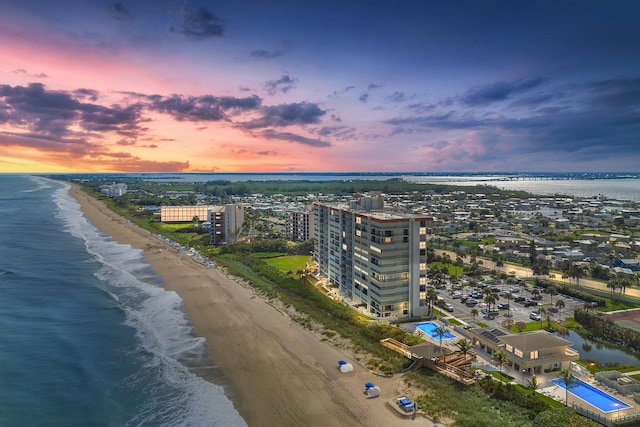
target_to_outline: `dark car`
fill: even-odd
[[[526,300],[526,298],[521,296],[514,298],[513,301],[519,303],[525,302]]]
[[[501,303],[497,305],[497,308],[500,309],[505,309],[509,308],[509,304],[507,303]]]
[[[538,306],[538,302],[537,301],[529,300],[527,301],[525,301],[523,305],[526,307]]]

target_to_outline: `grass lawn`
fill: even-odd
[[[265,259],[264,261],[273,266],[284,272],[291,271],[295,277],[298,270],[304,270],[306,263],[312,261],[308,255],[293,255],[291,256],[284,256],[272,258]]]
[[[463,274],[464,269],[451,263],[434,262],[429,264],[429,266],[433,269],[437,269],[439,270],[443,268],[441,267],[445,267],[448,269],[449,273],[447,273],[451,276],[454,275],[458,276],[462,274]]]

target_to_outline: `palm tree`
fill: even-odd
[[[494,352],[492,356],[492,360],[497,364],[499,368],[500,374],[502,374],[502,366],[506,363],[507,359],[506,355],[502,350],[498,350]]]
[[[491,305],[496,303],[498,298],[495,293],[490,293],[489,295],[485,296],[484,301],[484,302],[488,304],[488,311],[491,311]]]
[[[547,322],[547,328],[550,329],[551,327],[551,322],[552,312],[544,308],[539,308],[539,313],[541,317],[541,328],[542,326],[542,319],[545,319]]]
[[[573,379],[573,374],[567,369],[562,369],[559,373],[560,377],[562,378],[563,382],[565,385],[565,406],[568,406],[568,390],[571,383]]]
[[[475,322],[476,315],[477,317],[479,313],[477,309],[476,308],[472,308],[474,309],[471,309],[470,313],[474,322]]]
[[[426,297],[428,306],[428,312],[430,315],[433,314],[433,310],[434,304],[437,300],[438,295],[437,294],[434,289],[430,288],[429,288],[426,293]]]
[[[546,291],[550,296],[550,302],[553,306],[553,296],[557,295],[558,293],[558,291],[556,287],[554,286],[549,286],[546,290]]]
[[[506,316],[509,317],[511,317],[510,308],[510,300],[514,299],[513,298],[513,294],[509,292],[507,292],[504,296],[504,297],[507,301],[507,312]]]
[[[540,294],[540,291],[537,289],[532,289],[530,293],[531,298],[534,299],[536,299],[533,297],[538,297],[536,296]]]
[[[558,299],[555,304],[555,305],[558,310],[558,315],[559,321],[561,318],[561,311],[566,305],[563,299]]]
[[[534,375],[530,378],[532,379],[527,380],[527,387],[532,390],[532,394],[536,395],[535,394],[537,387],[541,384],[539,384],[535,375]]]
[[[465,363],[466,363],[467,355],[470,351],[472,348],[472,344],[468,339],[464,338],[460,340],[455,344],[459,349],[459,350],[464,356]]]
[[[446,328],[442,325],[441,326],[437,326],[434,330],[434,334],[439,338],[440,346],[440,350],[442,353],[442,340],[445,335],[447,332]]]
[[[570,335],[569,329],[563,326],[558,326],[556,330],[557,335],[561,337],[566,337]]]

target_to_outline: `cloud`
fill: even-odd
[[[387,101],[397,103],[401,103],[405,101],[405,96],[404,92],[401,92],[397,91],[387,96],[386,99]]]
[[[333,91],[333,93],[327,96],[330,99],[338,98],[340,96],[356,88],[352,85],[350,86],[348,86],[341,90],[337,90]]]
[[[11,73],[15,74],[28,76],[31,77],[42,78],[46,78],[50,77],[47,74],[43,73],[28,73],[26,70],[22,69],[16,69],[11,71]]]
[[[425,113],[406,117],[396,117],[385,122],[393,126],[391,134],[429,133],[452,136],[465,141],[465,151],[470,154],[472,142],[477,148],[472,156],[474,162],[485,162],[486,167],[501,170],[500,159],[529,159],[542,169],[553,159],[570,159],[576,163],[595,164],[604,158],[627,162],[630,156],[635,156],[640,128],[640,79],[634,78],[594,81],[583,84],[551,88],[543,93],[528,93],[529,88],[539,87],[535,81],[513,85],[508,89],[499,90],[471,91],[466,93],[483,94],[475,100],[512,99],[512,103],[503,105],[501,110],[489,112],[473,109],[413,109]],[[524,162],[520,164],[513,163],[515,168],[527,167]],[[472,105],[485,105],[483,100]],[[513,104],[523,108],[513,109]]]
[[[194,10],[183,7],[179,11],[177,15],[179,22],[179,27],[175,27],[174,25],[170,25],[168,31],[171,33],[179,34],[189,39],[196,40],[200,40],[215,37],[221,37],[224,33],[223,21],[214,14],[203,7]]]
[[[621,109],[640,106],[640,78],[623,78],[619,79],[611,79],[593,82],[586,85],[586,87],[593,96],[592,101],[594,105],[608,108]]]
[[[369,92],[372,90],[376,89],[381,87],[381,85],[373,84],[375,83],[370,83],[367,87],[367,91],[358,98],[360,102],[366,103],[371,95],[367,92]]]
[[[251,56],[258,59],[271,59],[279,57],[285,54],[286,52],[282,50],[276,50],[272,51],[260,49],[251,52],[250,55]]]
[[[302,102],[298,103],[283,104],[275,106],[264,106],[261,110],[262,117],[243,124],[244,127],[249,128],[284,127],[294,125],[302,125],[315,124],[319,123],[320,118],[327,112],[314,103]]]
[[[150,110],[168,114],[179,120],[198,121],[212,121],[227,120],[234,114],[258,109],[261,104],[261,99],[255,95],[243,98],[229,97],[218,97],[210,95],[205,95],[197,97],[185,97],[178,95],[173,95],[169,97],[151,96],[147,98],[151,101],[148,107]]]
[[[265,87],[269,95],[273,95],[278,92],[286,93],[293,88],[295,88],[295,85],[298,81],[298,79],[290,77],[289,75],[284,75],[279,79],[265,82]]]
[[[99,96],[99,92],[95,90],[89,89],[84,89],[80,88],[82,89],[77,89],[72,92],[77,98],[86,98],[92,101],[97,101]]]
[[[288,132],[278,132],[271,130],[265,130],[259,134],[268,139],[275,139],[288,142],[293,142],[305,145],[316,147],[326,147],[331,146],[331,143],[327,141],[323,141],[318,139],[314,139]]]
[[[92,103],[86,103],[74,98],[73,94],[62,91],[48,91],[41,83],[33,83],[25,87],[19,86],[0,85],[0,108],[4,113],[0,118],[3,122],[27,129],[36,133],[56,138],[60,138],[74,135],[77,131],[71,130],[71,126],[78,126],[84,132],[97,132],[110,131],[131,137],[139,128],[141,106],[133,104],[125,107],[115,106],[108,107]],[[80,94],[84,96],[88,95],[97,97],[97,92],[88,91],[80,89]]]
[[[126,8],[122,2],[116,2],[116,3],[106,6],[103,10],[112,18],[116,20],[125,22],[134,20],[134,17],[130,11]]]
[[[462,103],[469,106],[484,106],[509,99],[514,95],[526,92],[534,88],[539,87],[546,80],[542,78],[538,78],[527,80],[519,80],[512,82],[499,82],[487,85],[484,85],[472,88],[459,99]]]

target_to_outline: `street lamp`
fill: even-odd
[[[614,403],[614,406],[617,407],[617,415],[616,419],[619,419],[620,415],[620,404],[618,403]]]

